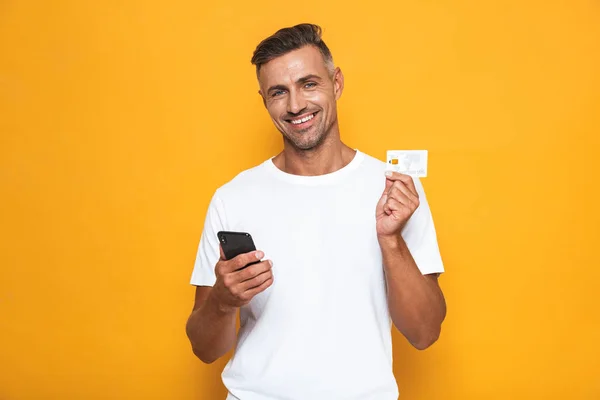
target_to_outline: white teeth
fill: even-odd
[[[294,124],[298,124],[306,122],[310,120],[314,117],[314,114],[311,114],[301,119],[296,120],[292,120],[291,123]]]

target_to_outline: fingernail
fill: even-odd
[[[385,176],[390,177],[392,176],[392,171],[386,171],[385,174]]]
[[[260,260],[261,259],[265,256],[264,255],[262,251],[257,251],[255,254],[256,258]]]
[[[271,267],[273,266],[273,262],[270,260],[268,260],[269,263]]]

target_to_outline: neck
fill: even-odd
[[[356,152],[338,139],[333,141],[325,141],[315,148],[308,150],[300,150],[284,142],[284,150],[273,159],[273,162],[277,168],[289,174],[307,176],[315,176],[322,175],[334,172],[342,168],[352,161]]]

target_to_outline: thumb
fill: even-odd
[[[377,216],[383,213],[384,212],[383,209],[384,205],[387,200],[388,196],[387,194],[387,190],[385,190],[379,200],[376,207],[376,214]]]
[[[381,197],[377,204],[376,209],[376,215],[383,213],[383,207],[385,203],[387,200],[387,192],[384,192]]]
[[[387,195],[389,188],[393,185],[393,181],[386,179],[386,183],[381,197],[376,207],[376,215],[383,213],[383,207],[385,203],[387,200]]]

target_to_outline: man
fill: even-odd
[[[362,399],[389,400],[398,398],[398,390],[392,369],[391,323],[418,349],[425,349],[437,340],[446,311],[444,298],[436,278],[444,270],[438,248],[432,217],[420,181],[399,173],[385,174],[385,163],[345,145],[340,138],[336,106],[344,88],[344,78],[340,69],[334,66],[330,51],[322,40],[320,28],[316,25],[302,24],[280,30],[259,44],[251,60],[256,69],[262,100],[276,127],[283,134],[284,148],[280,154],[242,173],[215,191],[209,207],[191,281],[197,288],[194,308],[187,324],[187,332],[194,352],[203,362],[210,363],[227,353],[235,344],[235,352],[221,376],[229,392],[228,400],[269,400],[274,399],[327,400]],[[216,235],[219,230],[249,232],[259,250],[226,261]],[[236,337],[236,318],[238,309],[240,313],[240,330]]]

